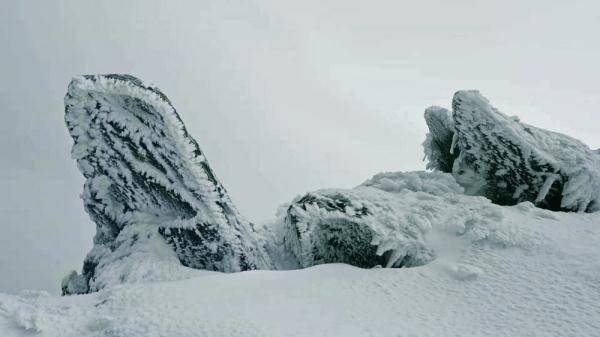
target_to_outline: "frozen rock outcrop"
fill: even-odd
[[[487,241],[504,246],[515,245],[524,237],[505,224],[502,208],[481,197],[464,195],[461,189],[450,174],[437,172],[381,173],[354,189],[329,189],[312,192],[298,197],[288,205],[280,220],[284,230],[284,245],[297,259],[302,267],[325,263],[346,263],[360,267],[408,267],[426,264],[435,258],[437,246],[433,236],[448,235],[474,241]]]
[[[224,188],[215,175],[195,140],[190,136],[172,104],[160,90],[128,75],[95,75],[75,77],[70,84],[65,99],[65,119],[69,132],[73,139],[72,157],[77,160],[78,167],[86,179],[82,196],[85,208],[97,227],[93,249],[85,259],[82,275],[70,274],[63,282],[64,293],[94,291],[113,284],[153,279],[172,278],[173,274],[189,272],[181,265],[195,268],[228,272],[271,267],[271,263],[252,225],[239,214]]]
[[[537,206],[553,210],[584,211],[595,211],[600,209],[600,157],[586,145],[575,139],[562,134],[545,130],[520,122],[518,118],[505,115],[492,106],[488,100],[477,91],[459,91],[454,96],[452,104],[453,111],[450,120],[450,112],[442,108],[432,107],[426,110],[425,118],[430,130],[424,145],[428,168],[445,172],[451,172],[456,179],[465,189],[467,194],[482,195],[499,204],[510,205],[525,201],[534,202]]]

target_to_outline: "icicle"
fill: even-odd
[[[454,132],[450,149],[450,154],[454,154],[454,148],[456,147],[458,140],[458,134],[455,132]]]
[[[387,268],[391,268],[397,261],[406,256],[406,251],[405,247],[404,249],[396,248],[397,249],[393,249],[391,254],[387,262],[385,267]]]
[[[545,199],[552,185],[556,180],[559,176],[556,174],[551,174],[546,177],[546,179],[544,183],[540,189],[538,194],[535,200],[535,203],[539,203]]]

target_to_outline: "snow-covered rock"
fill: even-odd
[[[583,143],[566,135],[537,128],[520,122],[518,118],[505,115],[492,106],[478,91],[459,91],[454,96],[452,104],[452,120],[448,111],[442,108],[432,107],[426,110],[425,117],[430,131],[424,144],[428,168],[452,173],[468,194],[486,196],[497,204],[510,205],[525,201],[530,201],[541,207],[556,210],[585,211],[595,211],[600,209],[600,156]]]
[[[297,259],[302,267],[325,263],[341,262],[361,267],[403,267],[423,265],[433,260],[437,254],[432,238],[439,234],[462,237],[474,242],[484,241],[503,246],[519,245],[526,234],[516,233],[514,227],[505,223],[502,208],[481,197],[464,195],[461,188],[448,173],[411,172],[405,173],[381,173],[354,189],[327,189],[308,193],[295,199],[287,208],[280,221],[284,229],[284,245]]]
[[[170,101],[160,90],[128,75],[94,75],[75,77],[70,84],[65,99],[65,122],[74,141],[72,156],[86,179],[82,196],[85,208],[97,227],[93,248],[84,261],[83,275],[71,274],[62,282],[65,293],[94,291],[119,283],[184,277],[191,272],[181,265],[195,268],[227,272],[271,267],[271,263],[252,225],[240,215],[212,170],[195,140],[191,137]]]

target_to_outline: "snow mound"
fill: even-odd
[[[284,231],[284,245],[296,258],[303,268],[318,264],[342,262],[361,267],[383,266],[396,268],[423,265],[433,260],[436,255],[436,247],[428,238],[441,232],[451,236],[459,236],[472,242],[486,242],[504,247],[524,244],[528,239],[527,233],[505,222],[502,208],[481,197],[460,194],[461,189],[449,174],[420,172],[399,173],[379,174],[362,185],[350,190],[328,189],[308,193],[293,200],[280,221]]]
[[[524,201],[530,201],[541,207],[554,210],[585,211],[592,212],[600,209],[600,157],[586,145],[579,141],[566,135],[537,128],[520,122],[518,118],[505,115],[492,106],[478,91],[459,91],[454,96],[452,104],[453,111],[451,120],[448,111],[442,108],[433,107],[426,110],[425,118],[430,130],[424,144],[428,168],[452,173],[468,194],[486,196],[496,203],[504,205],[511,205]]]
[[[64,293],[92,291],[134,279],[152,279],[165,277],[176,269],[182,269],[179,263],[164,263],[175,255],[182,264],[189,267],[228,272],[271,267],[270,260],[260,243],[252,224],[240,216],[224,188],[216,177],[195,140],[191,137],[167,97],[155,87],[145,85],[137,78],[127,75],[95,75],[75,77],[70,84],[65,99],[65,121],[73,140],[72,157],[77,160],[78,167],[86,179],[82,196],[85,208],[97,227],[93,248],[86,258],[82,275],[70,274],[63,282]],[[164,238],[170,245],[160,245],[158,235]],[[160,266],[168,266],[167,270],[161,270]]]

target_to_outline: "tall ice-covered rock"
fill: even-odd
[[[433,107],[426,110],[425,117],[430,131],[424,144],[429,168],[451,173],[460,184],[465,187],[466,193],[484,196],[499,204],[510,205],[525,201],[530,201],[541,207],[556,210],[581,211],[595,211],[600,209],[600,156],[579,140],[559,133],[545,130],[520,122],[518,118],[505,115],[492,106],[488,100],[477,91],[458,91],[453,97],[451,121],[449,111],[442,108]]]
[[[85,178],[83,197],[85,209],[97,226],[93,250],[86,256],[82,275],[70,274],[63,282],[63,292],[67,293],[95,291],[109,285],[153,279],[173,278],[190,272],[187,267],[226,272],[270,268],[271,263],[251,223],[241,216],[209,165],[198,145],[188,132],[168,98],[155,87],[146,85],[134,76],[113,74],[80,76],[71,81],[65,99],[65,122],[74,141],[72,155]]]

